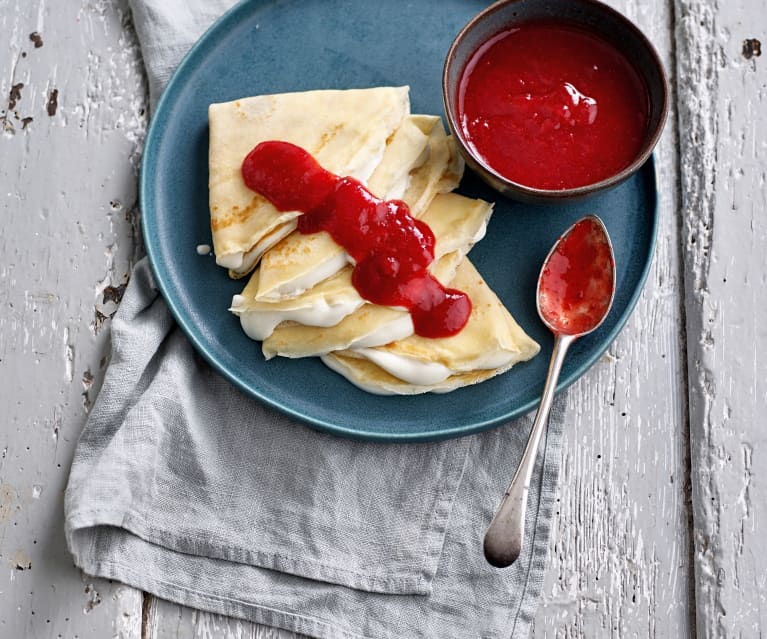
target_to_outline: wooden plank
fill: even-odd
[[[195,610],[153,597],[149,596],[147,623],[142,639],[188,639],[193,637],[197,639],[301,639],[305,636],[283,630],[264,626],[246,621]]]
[[[680,82],[679,89],[682,188],[690,391],[691,445],[695,552],[697,631],[699,637],[757,637],[767,625],[767,606],[763,603],[767,564],[759,518],[767,508],[767,470],[761,456],[766,448],[767,381],[767,332],[764,321],[767,314],[767,228],[765,221],[767,202],[765,153],[767,149],[767,108],[765,96],[765,62],[759,42],[767,42],[767,21],[762,0],[740,0],[719,4],[678,0],[679,33],[678,54]]]
[[[688,527],[688,461],[685,366],[683,345],[677,191],[676,120],[674,108],[656,153],[661,213],[655,259],[643,294],[630,321],[602,361],[576,385],[570,395],[563,456],[560,505],[556,537],[552,540],[550,569],[533,633],[533,637],[690,637],[690,607],[692,584]],[[674,83],[673,8],[669,3],[646,3],[636,0],[614,0],[609,3],[634,21],[656,46]]]
[[[106,364],[108,315],[115,309],[104,293],[123,284],[135,251],[135,169],[146,121],[141,62],[124,1],[65,3],[50,0],[19,0],[0,2],[0,180],[4,230],[0,236],[0,378],[0,567],[0,637],[140,637],[141,594],[125,586],[84,576],[73,565],[63,538],[63,494],[74,447]]]

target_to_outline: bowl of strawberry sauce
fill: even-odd
[[[475,16],[458,34],[448,52],[443,73],[443,95],[448,125],[468,165],[489,184],[506,195],[525,202],[544,203],[582,199],[619,184],[639,169],[649,158],[661,134],[668,111],[668,90],[665,70],[652,44],[630,20],[598,0],[500,0]]]

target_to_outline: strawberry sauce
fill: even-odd
[[[609,241],[602,227],[596,219],[589,216],[576,223],[558,243],[544,266],[538,290],[538,305],[542,316],[555,332],[570,335],[577,335],[590,331],[600,323],[609,310],[614,290],[615,264]]]
[[[463,135],[488,166],[504,177],[528,187],[555,190],[579,187],[606,179],[628,166],[641,148],[647,130],[649,114],[649,94],[641,78],[631,63],[613,45],[585,28],[567,23],[547,20],[530,22],[498,34],[479,47],[469,60],[460,78],[457,109]]]
[[[352,283],[363,298],[375,304],[406,308],[411,314],[416,334],[426,337],[446,337],[458,333],[467,322],[471,312],[471,301],[465,293],[445,287],[428,272],[428,266],[433,262],[435,238],[428,225],[412,217],[407,204],[399,200],[386,201],[376,197],[354,178],[338,176],[322,168],[310,154],[300,147],[283,141],[267,141],[256,146],[243,161],[242,173],[246,186],[266,198],[280,211],[301,211],[297,229],[302,233],[328,232],[339,245],[343,247],[355,262]]]

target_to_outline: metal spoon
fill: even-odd
[[[511,565],[520,556],[524,535],[524,518],[531,477],[541,437],[547,423],[560,371],[569,346],[578,338],[595,330],[607,316],[613,301],[615,290],[615,267],[613,249],[605,226],[597,216],[589,215],[576,222],[558,239],[545,260],[538,279],[536,301],[539,317],[555,336],[554,347],[541,400],[522,459],[512,480],[485,535],[484,554],[489,563],[499,568]]]

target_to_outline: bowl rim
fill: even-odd
[[[670,90],[668,76],[657,49],[641,29],[630,19],[619,11],[599,0],[568,0],[573,4],[586,5],[608,14],[634,33],[641,45],[645,47],[659,76],[662,97],[657,124],[643,144],[641,151],[630,164],[617,173],[597,182],[566,189],[546,189],[533,187],[516,182],[501,174],[485,162],[469,147],[462,134],[459,124],[459,115],[449,99],[449,86],[448,77],[452,62],[456,57],[456,53],[469,32],[485,19],[506,6],[531,1],[529,0],[498,0],[476,14],[462,27],[453,40],[446,55],[442,75],[442,87],[443,103],[447,121],[451,133],[464,154],[510,191],[515,192],[532,200],[552,200],[556,201],[584,197],[617,185],[624,181],[642,167],[650,157],[664,130],[669,110]]]

